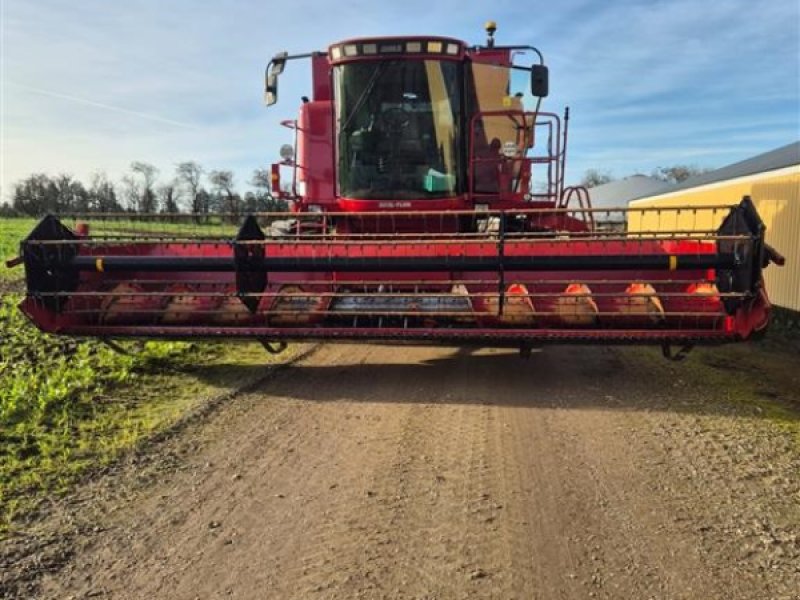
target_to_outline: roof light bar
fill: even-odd
[[[359,43],[347,43],[330,47],[330,58],[335,61],[345,58],[349,58],[366,55],[389,54],[393,55],[402,54],[419,54],[423,53],[432,54],[445,54],[449,56],[458,56],[461,51],[461,44],[440,40],[422,40],[409,41],[401,40],[394,40]]]

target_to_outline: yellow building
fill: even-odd
[[[691,178],[665,192],[632,201],[630,208],[656,207],[661,208],[687,206],[690,210],[645,213],[641,216],[634,212],[629,216],[629,231],[658,230],[716,230],[728,211],[700,208],[710,206],[729,206],[738,203],[746,194],[752,198],[767,229],[766,241],[787,259],[784,267],[771,266],[765,270],[766,289],[773,304],[794,311],[800,311],[800,141],[735,164]]]

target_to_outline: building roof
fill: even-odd
[[[589,189],[592,206],[596,208],[606,208],[626,206],[630,201],[659,196],[677,191],[784,168],[800,164],[800,141],[798,141],[721,168],[691,177],[677,184],[666,183],[653,177],[639,174],[594,187]]]
[[[682,190],[760,173],[766,172],[796,165],[800,165],[800,140],[758,155],[748,159],[708,172],[691,177],[660,192],[644,194],[641,197]]]
[[[624,207],[632,200],[643,197],[655,195],[671,191],[672,186],[653,177],[639,174],[613,181],[589,189],[592,206],[596,208]]]

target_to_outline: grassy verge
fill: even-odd
[[[725,347],[716,352],[711,347],[700,350],[700,360],[704,366],[710,367],[721,384],[728,382],[730,396],[763,418],[767,418],[791,431],[800,444],[800,395],[798,391],[800,380],[797,369],[798,347],[794,339],[788,338],[780,331],[771,331],[763,340]]]
[[[22,278],[21,266],[14,270],[6,269],[5,261],[18,255],[19,251],[19,243],[33,228],[36,222],[34,219],[0,219],[0,282],[14,278]]]
[[[81,341],[44,335],[27,323],[14,305],[17,298],[7,294],[0,305],[0,536],[33,511],[43,499],[64,494],[86,473],[110,463],[145,439],[169,426],[206,399],[231,390],[264,374],[269,357],[260,346],[252,344],[233,345],[156,342],[137,342],[124,344],[131,354],[121,355],[95,341]]]
[[[665,363],[656,349],[644,349],[638,353],[640,358],[651,363],[653,369],[668,369],[673,372],[675,381],[690,382],[692,386],[703,387],[709,390],[709,394],[702,400],[710,411],[724,414],[728,412],[741,417],[759,420],[766,419],[788,433],[800,444],[800,396],[797,391],[800,380],[797,370],[797,348],[779,333],[772,332],[764,340],[738,344],[695,348],[685,361],[673,364]],[[676,390],[676,400],[688,403],[696,403],[695,398],[682,398],[680,392]]]
[[[795,341],[800,340],[800,312],[774,306],[772,315],[771,332],[778,332],[784,337]]]
[[[17,308],[20,298],[22,269],[8,270],[0,263],[0,537],[36,510],[42,500],[63,494],[89,472],[110,463],[148,437],[168,427],[210,396],[228,392],[262,375],[269,357],[259,345],[196,344],[161,342],[125,342],[129,355],[118,354],[98,341],[83,341],[46,335],[38,331]],[[0,258],[2,262],[18,253],[18,243],[36,224],[32,219],[0,219]]]

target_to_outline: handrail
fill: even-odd
[[[547,164],[547,183],[548,197],[557,200],[563,180],[563,172],[562,165],[564,158],[564,151],[562,147],[561,118],[555,113],[514,109],[481,111],[474,114],[470,119],[468,149],[469,156],[468,165],[468,193],[473,197],[501,196],[508,192],[500,189],[496,192],[475,192],[475,172],[474,165],[479,162],[491,162],[495,161],[501,164],[507,161],[515,161],[522,162],[521,170],[534,163]],[[502,156],[492,157],[476,157],[475,139],[477,123],[485,118],[506,116],[510,118],[522,117],[527,130],[529,122],[532,130],[530,142],[533,146],[537,126],[544,126],[548,128],[546,156],[532,157],[525,156],[506,158]],[[516,178],[518,186],[521,179],[521,174]],[[519,194],[519,190],[514,189],[511,193]]]
[[[591,201],[588,189],[584,186],[571,186],[565,188],[558,206],[559,209],[568,209],[570,201],[575,197],[579,205],[579,211],[588,225],[591,232],[595,229],[595,221],[593,212],[591,210]]]

